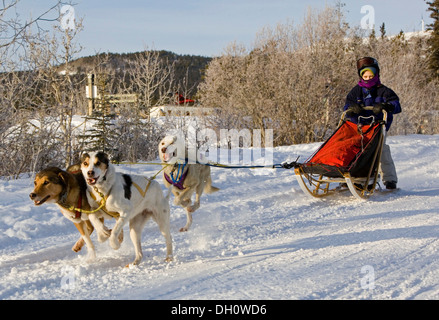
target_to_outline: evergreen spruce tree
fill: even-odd
[[[109,156],[117,161],[117,150],[115,147],[117,143],[117,139],[118,135],[113,122],[116,115],[110,112],[110,108],[109,97],[106,86],[106,76],[101,76],[98,83],[98,86],[101,93],[101,98],[99,102],[99,108],[93,112],[92,116],[87,116],[85,120],[93,122],[93,127],[87,130],[85,134],[79,137],[82,141],[82,145],[86,146],[87,151],[101,151],[107,153]]]
[[[431,48],[431,52],[429,64],[430,68],[432,71],[432,78],[439,78],[439,0],[432,1],[426,1],[429,6],[428,11],[431,11],[430,16],[433,20],[433,23],[428,25],[428,29],[433,31],[433,32],[429,40],[429,44]]]
[[[385,22],[384,24],[384,21],[380,27],[380,34],[381,40],[384,40],[386,36]]]
[[[93,127],[87,130],[85,134],[80,136],[81,141],[82,139],[82,144],[87,146],[87,151],[101,151],[106,153],[110,155],[115,155],[117,151],[114,147],[117,139],[117,135],[112,121],[115,117],[114,114],[107,114],[102,111],[95,111],[92,115],[86,117],[87,121],[93,121]]]

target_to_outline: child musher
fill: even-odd
[[[357,60],[357,68],[360,79],[357,85],[351,90],[347,96],[344,108],[347,112],[346,114],[352,122],[357,123],[360,116],[365,117],[373,115],[378,119],[382,119],[383,115],[382,110],[387,111],[387,116],[386,131],[389,130],[393,120],[393,114],[401,113],[401,108],[398,96],[389,88],[381,84],[379,76],[380,72],[379,66],[377,60],[371,57],[364,57]],[[391,156],[390,147],[384,142],[380,165],[380,169],[381,177],[386,189],[396,189],[398,180],[393,160]],[[364,106],[373,106],[373,110],[364,110]],[[365,123],[368,121],[365,119]]]

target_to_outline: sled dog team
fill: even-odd
[[[140,263],[143,256],[141,246],[141,233],[147,221],[151,218],[156,222],[166,242],[166,261],[173,261],[173,250],[170,229],[170,208],[169,201],[171,192],[174,196],[174,204],[185,208],[187,213],[187,224],[179,231],[188,231],[192,222],[192,213],[199,208],[202,192],[211,193],[220,190],[212,185],[210,167],[200,164],[186,164],[180,167],[175,161],[176,149],[183,148],[176,136],[165,136],[158,145],[159,155],[162,162],[163,177],[164,185],[168,188],[168,192],[165,196],[159,183],[153,178],[117,172],[106,154],[102,152],[85,152],[81,154],[80,164],[72,166],[65,170],[54,167],[47,168],[35,174],[34,189],[29,195],[34,204],[38,206],[44,203],[56,203],[65,217],[74,223],[81,236],[71,249],[76,252],[80,251],[84,244],[87,248],[89,261],[96,257],[95,249],[90,237],[91,233],[96,230],[98,241],[103,242],[108,240],[111,247],[117,251],[123,239],[123,226],[129,224],[129,234],[135,250],[135,258],[132,264],[136,265]],[[117,220],[112,230],[108,229],[104,222],[111,219]],[[195,200],[193,204],[191,198],[195,192]]]

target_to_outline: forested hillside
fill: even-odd
[[[188,96],[193,97],[196,95],[198,86],[202,79],[209,62],[213,58],[193,55],[181,55],[168,51],[163,50],[157,51],[152,50],[151,52],[155,52],[163,63],[170,64],[174,66],[173,74],[177,87],[187,91]],[[145,54],[145,51],[132,53],[103,53],[91,56],[82,57],[69,62],[70,68],[75,72],[79,74],[86,74],[95,71],[100,62],[104,64],[103,68],[109,72],[114,74],[119,80],[127,80],[124,76],[128,69],[133,68],[133,63],[141,56]]]

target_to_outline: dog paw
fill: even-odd
[[[76,242],[72,248],[73,251],[75,252],[79,252],[81,250],[85,243],[84,239],[82,237],[80,238],[79,238],[77,242]]]
[[[168,263],[173,261],[173,257],[172,256],[168,256],[167,258],[166,256],[165,262],[167,262]]]
[[[109,238],[110,234],[105,232],[98,232],[97,237],[98,241],[102,243],[103,242],[104,242]]]
[[[183,227],[179,229],[179,232],[187,232],[189,229],[187,227]]]
[[[118,250],[119,249],[121,244],[118,239],[114,236],[112,235],[109,240],[110,244],[110,245],[114,250]]]
[[[194,205],[186,207],[186,209],[188,213],[192,213],[196,211],[199,207],[199,205],[195,204]]]
[[[143,258],[143,255],[138,255],[133,262],[125,266],[129,268],[132,267],[139,265]]]
[[[96,259],[96,255],[95,251],[89,251],[87,255],[86,261],[87,263],[91,263],[95,261]]]
[[[82,247],[82,245],[78,245],[77,243],[72,247],[72,251],[77,252],[81,251]]]
[[[191,199],[185,199],[180,202],[181,206],[186,207],[190,206],[192,202]]]
[[[131,263],[130,263],[126,265],[125,264],[125,268],[132,269],[138,266],[139,263],[133,262]]]
[[[97,237],[99,242],[104,242],[110,237],[111,233],[111,229],[103,228],[97,230]]]

